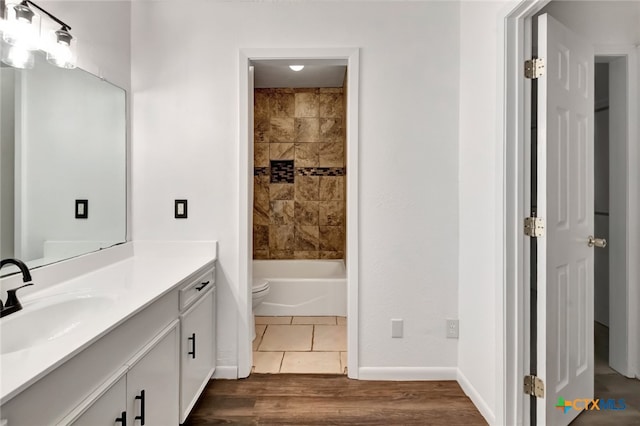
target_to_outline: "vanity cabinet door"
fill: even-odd
[[[178,424],[179,383],[178,334],[178,320],[161,333],[140,352],[129,365],[129,370],[127,374],[127,424],[134,426],[148,425],[155,426],[162,426],[167,425],[174,426]]]
[[[61,421],[60,425],[72,424],[74,426],[103,426],[124,425],[124,420],[118,422],[115,420],[126,418],[123,414],[126,410],[126,376],[122,375],[118,380],[96,399],[92,401],[90,406],[81,414],[72,421]]]
[[[215,366],[215,288],[199,300],[180,317],[181,329],[180,357],[181,379],[180,412],[180,423],[184,423],[190,411],[214,372]]]

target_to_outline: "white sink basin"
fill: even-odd
[[[9,315],[0,320],[0,355],[39,345],[66,335],[80,329],[90,323],[91,319],[115,305],[115,300],[111,297],[100,295],[71,296],[59,297],[23,304],[23,310]]]

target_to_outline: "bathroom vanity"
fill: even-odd
[[[135,246],[131,246],[132,255],[114,263],[26,295],[22,300],[24,310],[1,319],[0,326],[2,348],[0,358],[2,369],[0,395],[0,418],[7,426],[26,425],[176,425],[184,421],[215,370],[215,264],[216,256],[215,243],[205,249],[185,249],[188,243],[151,244]],[[37,269],[34,273],[34,287],[38,286]]]
[[[176,425],[184,421],[215,370],[216,242],[125,242],[127,235],[127,167],[128,104],[125,90],[81,69],[62,69],[48,63],[43,52],[35,52],[33,69],[2,67],[0,94],[2,104],[0,146],[7,161],[3,161],[0,191],[2,230],[0,234],[0,259],[18,258],[32,268],[33,285],[19,291],[22,310],[12,302],[10,312],[5,307],[0,324],[0,426],[81,425]],[[0,298],[7,300],[5,292],[23,284],[17,275],[0,278]],[[0,265],[2,275],[11,271],[11,265]]]

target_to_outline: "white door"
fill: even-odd
[[[537,246],[538,298],[538,337],[537,341],[538,375],[545,382],[545,398],[537,404],[537,423],[560,426],[568,424],[581,412],[572,408],[566,410],[558,406],[559,402],[594,398],[593,319],[593,248],[588,247],[588,239],[594,229],[593,171],[594,55],[592,47],[550,16],[543,15],[538,18],[538,57],[545,59],[544,75],[538,79],[538,216],[546,219],[545,237],[539,238]]]

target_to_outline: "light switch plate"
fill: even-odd
[[[86,199],[76,199],[75,202],[75,218],[78,219],[88,219],[88,200]]]
[[[177,219],[186,219],[188,216],[187,211],[188,201],[185,199],[177,199],[175,200],[174,209],[174,217]]]

